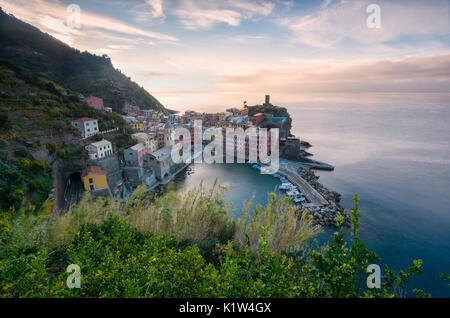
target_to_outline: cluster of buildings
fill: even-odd
[[[201,120],[203,129],[210,127],[222,127],[224,143],[234,143],[236,149],[244,149],[247,156],[254,146],[247,139],[241,140],[233,136],[234,140],[227,140],[225,128],[229,127],[246,129],[251,127],[262,128],[271,128],[275,127],[280,129],[280,144],[289,138],[289,132],[288,117],[276,117],[267,113],[260,113],[249,116],[249,108],[230,108],[223,112],[209,113],[201,113],[193,111],[187,111],[183,114],[166,114],[160,111],[139,109],[140,107],[129,104],[125,104],[122,110],[124,119],[129,127],[134,131],[131,135],[134,145],[124,150],[121,169],[125,180],[132,188],[144,183],[151,186],[159,182],[164,182],[172,176],[171,172],[176,165],[172,162],[171,155],[172,145],[182,140],[172,140],[172,132],[179,127],[187,128],[191,135],[191,143],[194,144],[194,121]],[[83,170],[82,177],[85,190],[90,191],[101,189],[107,187],[106,179],[108,174],[106,170],[101,168],[100,164],[90,166]],[[114,155],[113,146],[108,140],[102,140],[88,144],[85,148],[91,161],[101,160]],[[99,132],[97,120],[90,118],[80,118],[71,121],[72,125],[80,131],[82,137],[86,138]],[[92,96],[84,100],[89,106],[99,110],[105,110],[102,99]],[[268,133],[267,148],[270,152],[271,139]],[[266,96],[265,106],[270,106],[270,96]],[[260,149],[260,141],[258,140],[256,146]]]

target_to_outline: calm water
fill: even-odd
[[[439,273],[450,273],[450,98],[443,96],[422,97],[416,96],[408,99],[395,97],[372,99],[361,98],[336,101],[310,101],[286,105],[293,119],[293,133],[312,144],[310,151],[314,154],[314,158],[335,165],[335,172],[318,172],[322,183],[343,195],[343,205],[349,209],[352,204],[352,194],[359,193],[361,200],[361,208],[363,215],[361,223],[361,237],[391,268],[398,269],[408,266],[414,258],[422,258],[424,274],[412,280],[412,286],[421,288],[437,297],[450,297],[450,287],[439,277]],[[262,175],[245,165],[194,165],[194,173],[182,181],[182,187],[191,188],[198,185],[202,179],[206,185],[212,184],[216,178],[230,186],[227,198],[234,206],[233,213],[239,217],[243,201],[253,196],[253,203],[267,203],[267,194],[279,184],[273,177]],[[324,239],[332,231],[328,230],[319,238]]]

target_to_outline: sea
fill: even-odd
[[[381,257],[380,268],[386,265],[395,270],[408,267],[415,258],[423,260],[423,273],[411,279],[408,285],[408,296],[412,296],[411,288],[419,288],[435,297],[450,297],[450,286],[440,277],[440,273],[450,274],[450,94],[412,94],[406,95],[384,94],[374,95],[340,96],[336,98],[317,98],[282,104],[290,113],[293,123],[291,132],[302,140],[308,141],[313,146],[308,150],[313,154],[312,158],[334,165],[335,171],[317,171],[320,182],[328,188],[342,194],[342,203],[346,209],[352,208],[352,195],[359,194],[362,217],[360,233],[362,241]],[[269,175],[263,175],[245,164],[196,164],[191,166],[192,172],[177,183],[181,192],[196,187],[202,182],[205,187],[213,186],[214,182],[228,189],[225,199],[232,204],[231,215],[240,217],[244,203],[251,199],[253,205],[267,203],[267,194],[275,190],[279,182]],[[336,229],[326,227],[317,239],[322,243],[326,243]]]

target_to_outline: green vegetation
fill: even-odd
[[[277,106],[265,105],[257,105],[253,106],[247,106],[249,112],[249,116],[252,116],[258,113],[269,113],[276,117],[289,117],[289,113],[288,113],[286,108]]]
[[[0,160],[0,211],[5,211],[11,209],[17,211],[24,207],[29,211],[34,211],[40,208],[47,198],[52,186],[53,179],[51,167],[44,162],[23,157],[18,165],[8,164]]]
[[[94,95],[103,98],[106,106],[112,107],[115,111],[120,112],[126,101],[148,109],[166,110],[159,102],[143,88],[113,67],[110,59],[106,56],[98,56],[76,50],[34,27],[19,20],[0,10],[0,24],[2,28],[0,35],[0,59],[8,61],[28,69],[39,76],[50,80],[54,83],[48,82],[45,87],[40,88],[56,94],[59,90],[56,83],[73,91],[87,96]]]
[[[0,61],[0,112],[7,115],[3,115],[0,120],[9,124],[0,126],[0,133],[4,134],[2,138],[7,139],[48,137],[52,138],[75,133],[74,129],[69,122],[69,118],[90,117],[98,119],[100,129],[105,130],[118,127],[123,128],[125,124],[121,116],[116,113],[101,112],[84,105],[77,95],[66,91],[61,87],[49,81],[35,76],[32,72],[5,61]]]
[[[146,193],[142,185],[124,205],[108,199],[94,199],[88,196],[76,207],[64,216],[53,217],[45,213],[33,215],[23,213],[13,218],[0,218],[0,293],[2,297],[392,297],[401,294],[409,277],[420,273],[421,261],[414,261],[411,267],[397,274],[386,267],[380,289],[367,289],[365,268],[369,263],[379,261],[378,257],[362,244],[358,237],[359,210],[357,196],[353,213],[353,226],[349,235],[340,227],[329,244],[321,248],[312,248],[309,242],[317,231],[308,218],[299,216],[287,200],[271,195],[267,207],[256,207],[251,218],[247,206],[243,220],[228,219],[228,206],[222,199],[224,194],[214,188],[207,191],[200,188],[181,196],[173,192],[157,197]],[[66,287],[68,264],[78,264],[81,269],[81,289],[70,289]],[[423,292],[417,291],[418,296],[427,296]]]

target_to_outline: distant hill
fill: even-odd
[[[61,86],[48,80],[36,76],[33,72],[6,61],[0,61],[0,138],[19,139],[30,141],[39,140],[43,143],[47,141],[53,141],[68,134],[73,135],[73,129],[68,122],[68,118],[85,117],[90,117],[98,119],[101,131],[119,127],[124,127],[125,123],[119,114],[100,111],[94,109],[82,103],[78,96],[69,93]]]
[[[161,103],[143,88],[113,67],[110,59],[106,56],[98,56],[74,49],[60,41],[32,26],[4,12],[0,9],[0,60],[5,60],[30,70],[38,76],[45,78],[62,85],[66,88],[87,96],[94,95],[104,99],[105,106],[111,107],[119,113],[126,102],[137,105],[144,109],[155,109],[167,112]]]

